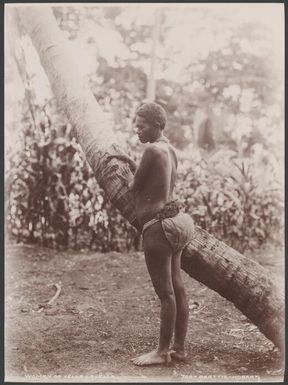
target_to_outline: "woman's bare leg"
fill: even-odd
[[[161,301],[160,324],[160,331],[159,344],[157,350],[143,355],[133,360],[136,365],[142,365],[163,364],[169,362],[170,360],[169,346],[174,332],[176,316],[176,304],[172,280],[171,263],[172,255],[171,248],[165,237],[160,223],[156,223],[150,228],[146,230],[143,242],[146,263],[155,291]]]
[[[172,349],[176,353],[171,352],[171,357],[175,359],[181,360],[185,360],[185,347],[184,347],[188,324],[189,318],[189,307],[184,285],[181,274],[181,259],[182,251],[172,256],[172,279],[173,285],[176,301],[176,310],[177,308],[175,327],[174,337],[174,341]]]

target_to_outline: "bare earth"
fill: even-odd
[[[59,382],[63,379],[72,382],[165,382],[197,382],[280,381],[283,377],[283,360],[277,350],[273,349],[273,344],[264,337],[253,324],[228,301],[183,273],[190,301],[190,321],[187,342],[188,363],[174,363],[169,366],[135,367],[129,359],[156,347],[159,325],[159,302],[153,290],[145,265],[143,253],[132,253],[128,254],[112,253],[104,254],[84,251],[60,252],[34,246],[10,244],[6,247],[5,280],[5,381]],[[256,257],[265,267],[276,273],[277,280],[281,281],[283,273],[282,254],[281,249],[276,253],[272,250]],[[60,296],[47,307],[40,309],[55,295],[56,289],[52,284],[59,284],[61,288]]]

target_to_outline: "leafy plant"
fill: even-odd
[[[182,174],[177,189],[178,197],[185,203],[186,209],[193,217],[196,223],[241,252],[247,249],[254,249],[271,239],[275,240],[282,226],[283,216],[283,200],[280,188],[264,188],[255,178],[255,168],[251,160],[239,160],[233,152],[227,151],[225,160],[223,151],[219,151],[209,158],[207,154],[207,161],[201,160],[182,170]],[[273,182],[271,175],[270,183],[272,186]]]

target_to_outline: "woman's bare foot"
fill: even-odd
[[[171,362],[170,352],[169,352],[162,354],[155,350],[155,351],[150,352],[142,355],[133,359],[132,358],[132,362],[136,365],[141,366],[155,365],[160,364],[165,365]]]
[[[187,358],[186,353],[185,355],[184,350],[177,350],[172,348],[172,350],[170,352],[171,359],[177,361],[185,362]]]

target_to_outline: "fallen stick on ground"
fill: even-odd
[[[56,287],[56,292],[54,296],[49,300],[48,305],[51,305],[53,301],[54,301],[59,297],[61,290],[61,289],[60,285],[56,283],[57,284],[52,285]]]
[[[56,284],[51,285],[56,287],[56,292],[53,297],[49,300],[47,304],[40,304],[39,307],[40,307],[38,311],[39,312],[40,312],[45,308],[46,308],[54,302],[59,296],[61,291],[61,287],[60,285],[56,283]]]

